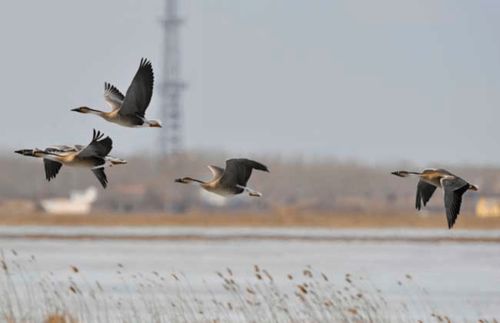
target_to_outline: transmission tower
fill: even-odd
[[[166,15],[162,22],[164,33],[163,70],[163,75],[160,92],[161,96],[161,113],[162,127],[160,130],[160,152],[163,157],[169,154],[175,153],[182,149],[183,140],[182,139],[182,124],[181,95],[185,85],[181,78],[180,27],[183,21],[178,15],[178,0],[166,0]]]

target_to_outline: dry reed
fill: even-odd
[[[57,273],[39,271],[36,258],[19,255],[14,251],[8,252],[1,251],[0,256],[0,320],[11,323],[18,322],[72,323],[81,322],[354,322],[451,322],[452,318],[436,311],[433,307],[425,303],[425,297],[409,273],[394,281],[396,285],[398,281],[411,302],[397,305],[386,300],[381,291],[366,278],[352,274],[330,276],[309,266],[277,278],[268,270],[257,265],[250,272],[242,273],[229,268],[215,273],[210,279],[212,284],[204,282],[204,287],[194,287],[188,276],[181,273],[154,271],[148,273],[131,271],[124,264],[117,264],[115,273],[112,278],[115,282],[92,280],[86,277],[85,271],[73,265]],[[497,323],[496,319],[479,317],[474,321]]]

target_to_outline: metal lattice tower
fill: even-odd
[[[162,126],[160,134],[160,151],[162,156],[177,152],[182,149],[182,124],[181,101],[181,95],[185,85],[181,78],[180,27],[183,21],[178,16],[178,0],[166,0],[166,16],[162,22],[164,30],[163,72],[163,76],[161,86],[161,114]]]

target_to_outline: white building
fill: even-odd
[[[57,214],[86,214],[90,212],[92,205],[97,198],[97,190],[95,187],[91,187],[84,191],[75,191],[71,192],[69,198],[57,198],[41,200],[40,203],[43,210],[48,213]]]

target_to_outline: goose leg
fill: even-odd
[[[263,194],[250,188],[245,186],[239,185],[236,186],[242,189],[243,189],[249,193],[249,196],[256,197],[261,197],[262,195]]]

